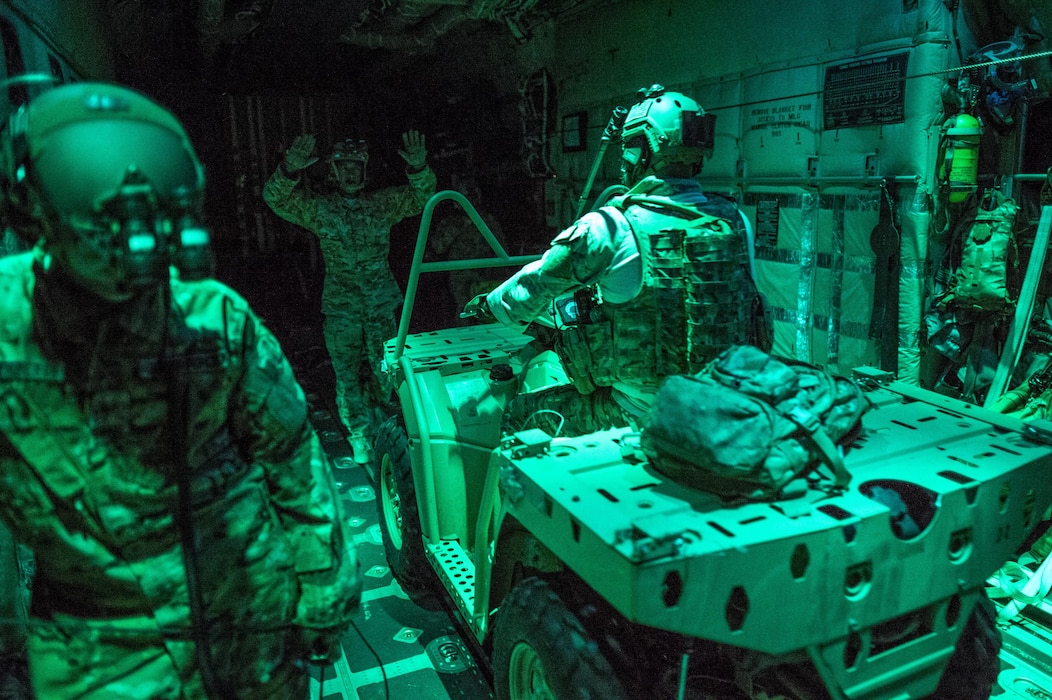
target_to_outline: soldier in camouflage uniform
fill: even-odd
[[[622,131],[622,178],[629,191],[598,210],[586,214],[557,236],[541,259],[527,265],[494,290],[471,301],[464,311],[481,319],[524,327],[556,306],[559,329],[555,345],[573,384],[518,396],[505,411],[505,431],[537,426],[555,435],[578,435],[616,426],[636,425],[650,406],[661,378],[672,374],[696,371],[729,345],[750,341],[751,311],[758,302],[749,267],[747,224],[730,199],[704,194],[695,179],[712,144],[712,121],[693,99],[656,85],[639,91],[639,102],[629,110]]]
[[[339,191],[317,197],[297,188],[300,171],[317,161],[314,153],[315,137],[303,134],[295,139],[278,168],[264,185],[263,198],[275,213],[292,223],[307,229],[318,237],[326,269],[322,302],[325,341],[336,378],[336,402],[340,420],[347,429],[356,462],[368,463],[370,427],[374,422],[377,407],[385,402],[390,391],[380,387],[378,374],[383,355],[383,344],[395,334],[395,311],[403,299],[389,266],[390,229],[403,219],[420,214],[428,199],[435,193],[436,176],[427,163],[424,136],[414,130],[403,134],[404,150],[398,151],[407,164],[408,186],[395,186],[365,194],[367,151],[364,141],[339,142],[328,159]]]
[[[307,698],[306,662],[334,654],[359,600],[361,578],[334,483],[308,418],[305,398],[276,340],[237,293],[207,276],[207,234],[198,224],[204,172],[178,120],[141,94],[108,84],[77,83],[49,90],[18,111],[3,137],[4,160],[0,178],[6,209],[31,213],[43,226],[43,239],[33,250],[0,259],[0,458],[0,519],[37,557],[27,641],[30,677],[38,699],[191,700],[207,698]]]

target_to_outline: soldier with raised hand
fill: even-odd
[[[78,83],[50,89],[16,111],[1,138],[0,187],[8,225],[39,224],[43,237],[31,251],[0,259],[0,387],[6,408],[0,414],[0,521],[36,555],[27,646],[31,681],[36,697],[43,699],[168,700],[307,697],[307,662],[333,656],[359,602],[361,579],[338,493],[308,418],[306,400],[277,341],[239,294],[210,277],[208,234],[200,223],[205,182],[201,165],[181,124],[169,111],[140,93],[107,83]]]
[[[359,139],[336,142],[327,160],[336,186],[334,191],[316,195],[298,187],[301,172],[316,162],[314,135],[304,134],[293,140],[282,161],[263,187],[263,199],[277,215],[317,235],[326,270],[322,298],[325,343],[336,377],[336,408],[346,430],[357,463],[369,463],[371,427],[376,424],[379,409],[389,400],[389,389],[380,386],[379,370],[383,357],[383,344],[396,333],[395,312],[403,298],[389,265],[391,227],[404,219],[420,214],[429,198],[436,192],[436,176],[427,163],[425,136],[411,129],[402,135],[403,149],[398,152],[405,162],[408,185],[394,186],[370,192],[366,191],[367,144]]]

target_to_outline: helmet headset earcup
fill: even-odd
[[[38,236],[40,226],[36,216],[38,206],[30,192],[28,172],[28,150],[26,134],[27,115],[24,105],[14,112],[8,120],[0,137],[0,224],[10,229],[28,244],[33,244]]]
[[[28,125],[28,104],[22,104],[12,111],[0,135],[0,208],[4,221],[11,219],[22,219],[28,216],[31,205],[28,193],[28,163],[29,159],[27,139]],[[32,73],[13,77],[0,82],[0,89],[9,89],[16,86],[46,85],[50,87],[61,81],[53,75],[42,73]]]

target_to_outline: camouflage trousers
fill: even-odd
[[[382,380],[380,373],[384,343],[395,335],[396,329],[393,315],[354,315],[347,312],[326,313],[324,325],[324,337],[335,375],[335,399],[337,411],[342,424],[351,433],[368,431],[380,409],[390,401],[391,390]]]
[[[573,385],[562,385],[539,391],[518,395],[510,401],[503,415],[502,430],[504,434],[531,428],[540,428],[553,437],[572,437],[617,427],[635,426],[637,417],[623,408],[613,397],[612,387],[600,387],[588,394],[581,394]]]

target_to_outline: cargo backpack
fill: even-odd
[[[994,209],[988,210],[979,209],[976,213],[974,219],[965,221],[965,232],[961,245],[961,259],[952,279],[950,292],[952,301],[960,308],[968,308],[982,312],[1002,312],[1013,307],[1015,302],[1013,284],[1018,264],[1018,258],[1015,229],[1018,206],[1014,200],[1001,196],[996,197]]]
[[[825,464],[831,474],[834,488],[844,489],[850,481],[840,451],[859,435],[862,415],[870,405],[858,385],[848,379],[806,364],[784,362],[752,346],[733,346],[695,375],[671,375],[661,385],[641,429],[640,446],[655,469],[680,483],[731,499],[767,500],[801,494],[806,488],[806,481],[797,481],[791,490],[787,486]]]
[[[998,347],[1005,322],[1014,310],[1018,288],[1018,254],[1016,237],[1018,204],[995,189],[974,214],[964,217],[958,225],[940,275],[945,287],[933,298],[930,311],[926,314],[927,338],[933,348],[965,368],[960,377],[962,398],[973,402],[989,382],[989,363],[999,355]],[[955,366],[949,365],[938,381],[941,385]]]

